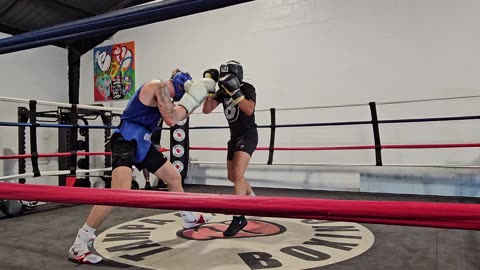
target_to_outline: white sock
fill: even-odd
[[[85,223],[82,228],[82,230],[86,232],[89,235],[93,235],[95,232],[97,230],[91,227]]]
[[[94,232],[97,230],[91,227],[86,224],[84,224],[82,228],[79,229],[79,232],[78,232],[74,242],[74,245],[83,244],[87,243],[93,236],[94,238]]]
[[[182,217],[185,222],[194,222],[196,221],[196,217],[192,212],[188,211],[180,211],[180,213]]]

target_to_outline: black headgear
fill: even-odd
[[[226,63],[221,65],[219,69],[220,73],[220,77],[222,77],[226,75],[227,74],[234,74],[241,83],[243,80],[243,69],[240,63],[234,60],[231,60]]]

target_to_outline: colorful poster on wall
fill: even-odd
[[[135,91],[135,54],[134,43],[132,40],[131,42],[116,44],[108,46],[94,48],[94,100],[97,101],[120,100],[130,99],[133,95]]]

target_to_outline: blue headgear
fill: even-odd
[[[189,74],[184,72],[179,71],[172,75],[171,80],[173,84],[175,94],[173,98],[174,101],[179,101],[183,96],[185,92],[184,85],[188,80],[192,80],[192,78]]]

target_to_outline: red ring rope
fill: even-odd
[[[244,196],[167,192],[131,190],[122,190],[64,187],[28,184],[0,183],[0,198],[7,199],[29,200],[64,203],[87,204],[96,204],[129,207],[198,211],[228,214],[242,214],[246,215],[342,221],[419,226],[430,227],[467,229],[480,230],[480,204],[416,202],[382,201],[364,201],[299,198],[286,197]]]

